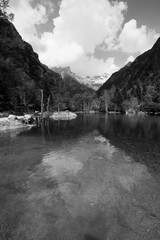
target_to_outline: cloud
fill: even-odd
[[[124,24],[124,14],[127,9],[127,4],[122,1],[120,2],[112,2],[108,0],[62,0],[59,12],[59,16],[53,19],[53,24],[54,28],[52,32],[44,32],[39,36],[36,26],[47,23],[50,19],[54,10],[54,4],[48,0],[24,0],[11,0],[11,9],[15,14],[15,19],[14,23],[19,32],[22,36],[24,40],[28,41],[32,45],[34,50],[38,53],[41,61],[50,67],[57,66],[70,66],[76,74],[83,75],[97,75],[102,74],[105,72],[110,74],[114,71],[118,69],[114,62],[114,58],[109,55],[107,60],[99,59],[96,58],[95,49],[99,46],[105,47],[104,51],[110,52],[112,50],[121,51],[130,55],[141,53],[150,48],[158,37],[158,34],[153,30],[148,29],[145,25],[138,28],[136,20],[131,20]]]
[[[126,64],[130,62],[133,62],[135,60],[134,56],[130,55],[127,59]]]
[[[119,50],[117,49],[121,49],[124,52],[129,54],[138,53],[142,53],[147,50],[150,49],[157,39],[159,35],[160,34],[157,34],[155,30],[149,29],[148,30],[147,26],[143,25],[139,28],[137,26],[137,21],[133,19],[126,23],[125,24],[119,36],[119,43],[114,49]]]
[[[25,40],[31,43],[35,51],[37,51],[42,62],[51,67],[54,66],[62,66],[73,65],[75,70],[83,75],[86,73],[88,74],[99,73],[100,69],[103,71],[110,71],[115,68],[114,59],[110,58],[104,62],[103,60],[99,60],[93,57],[91,58],[86,57],[89,52],[93,56],[96,46],[105,41],[109,49],[116,35],[120,30],[124,20],[123,11],[127,10],[127,6],[124,2],[119,2],[112,3],[108,0],[62,0],[58,17],[53,20],[55,27],[52,32],[44,32],[38,39],[35,25],[41,24],[47,22],[47,10],[46,1],[41,1],[41,4],[37,4],[34,8],[31,5],[32,0],[27,0],[23,1],[17,0],[11,0],[13,12],[15,12],[15,19],[14,23],[18,30]],[[85,64],[80,61],[84,60]],[[15,6],[18,1],[17,7]]]
[[[14,24],[15,25],[17,29],[25,40],[31,42],[31,40],[37,35],[36,26],[35,28],[36,23],[37,25],[42,24],[47,22],[47,14],[46,9],[43,5],[39,4],[36,4],[35,8],[32,8],[31,3],[34,0],[27,0],[23,1],[17,0],[12,0],[10,1],[11,9],[15,15]]]
[[[63,0],[60,8],[59,17],[53,20],[55,27],[53,33],[44,33],[41,37],[41,41],[47,48],[45,52],[39,52],[40,58],[43,62],[51,67],[54,66],[65,66],[69,65],[77,74],[82,75],[90,75],[103,73],[108,71],[109,73],[117,68],[114,63],[114,59],[112,58],[107,59],[105,62],[94,57],[88,58],[87,55],[88,53],[93,54],[97,45],[101,43],[105,40],[106,43],[108,43],[108,48],[112,43],[113,39],[117,33],[121,28],[121,26],[124,20],[123,12],[127,7],[123,2],[111,4],[109,1],[103,0],[80,0],[66,0],[68,1]]]
[[[78,58],[78,62],[75,62],[71,67],[72,71],[77,73],[77,75],[86,76],[90,76],[101,75],[102,73],[106,73],[109,75],[110,75],[114,72],[119,70],[119,68],[115,65],[114,60],[114,58],[110,57],[105,61],[98,59],[97,59],[93,57],[88,57],[83,55],[79,60]],[[82,75],[81,69],[83,69],[83,73]]]

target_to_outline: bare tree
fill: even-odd
[[[43,120],[44,107],[43,99],[44,99],[43,93],[43,89],[41,89],[41,117]]]

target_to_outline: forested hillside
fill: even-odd
[[[109,78],[97,92],[98,96],[103,96],[105,92],[105,94],[108,104],[110,110],[115,110],[122,111],[131,108],[136,108],[140,109],[144,111],[152,112],[156,112],[160,111],[160,39],[158,39],[154,46],[148,51],[136,58],[136,60],[132,63],[127,64],[126,66],[115,73]]]
[[[38,55],[34,52],[32,48],[28,43],[24,42],[12,23],[5,19],[0,19],[0,110],[10,110],[23,105],[26,111],[28,108],[37,109],[40,107],[40,89],[43,89],[44,93],[44,100],[47,101],[47,98],[51,95],[57,93],[63,84],[61,76],[47,68],[45,65],[41,64],[38,58]]]
[[[67,76],[63,79],[59,74],[51,70],[46,66],[40,62],[38,56],[27,42],[23,41],[13,24],[6,19],[0,18],[0,111],[23,109],[23,111],[39,110],[41,101],[41,89],[43,90],[44,96],[44,107],[45,109],[49,98],[50,100],[50,110],[66,110],[81,111],[83,110],[88,111],[96,108],[96,104],[95,103],[96,95],[94,91],[86,86],[77,82],[74,78]]]

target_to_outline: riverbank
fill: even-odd
[[[1,117],[0,120],[0,131],[9,130],[20,128],[22,128],[31,127],[32,125],[25,123],[25,120],[23,123],[24,117],[18,117],[18,116],[14,118],[14,117],[9,116],[7,117]]]

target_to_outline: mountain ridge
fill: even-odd
[[[50,98],[50,106],[52,109],[52,111],[59,109],[66,110],[81,110],[83,106],[83,102],[87,100],[88,96],[95,95],[95,91],[80,83],[73,78],[69,77],[64,80],[60,74],[50,69],[39,60],[38,54],[34,52],[32,46],[28,43],[24,41],[12,23],[5,19],[0,19],[0,91],[0,111],[16,111],[16,109],[22,109],[23,113],[32,110],[40,110],[41,106],[41,89],[43,90],[44,100],[45,109],[49,98]]]
[[[52,67],[51,69],[56,72],[60,74],[62,77],[63,78],[67,75],[68,75],[74,78],[80,83],[85,85],[90,88],[94,89],[95,91],[98,90],[99,87],[102,86],[102,85],[106,80],[109,76],[108,74],[104,74],[90,77],[90,76],[83,77],[79,76],[72,72],[69,66],[65,67]]]
[[[0,110],[14,109],[15,106],[21,105],[25,105],[26,109],[30,104],[35,108],[40,107],[37,99],[37,95],[40,91],[40,89],[44,89],[44,97],[47,98],[51,93],[51,91],[58,91],[59,87],[64,84],[60,75],[50,70],[48,67],[41,63],[38,57],[38,54],[34,52],[32,46],[28,43],[24,41],[12,23],[5,19],[0,18],[0,26],[1,24],[0,33]]]
[[[98,96],[103,95],[104,91],[111,91],[112,88],[115,88],[119,95],[119,105],[123,106],[122,105],[123,101],[128,101],[132,98],[137,98],[137,102],[141,105],[143,110],[149,111],[153,110],[154,111],[159,111],[160,109],[160,52],[160,37],[158,39],[151,49],[145,52],[139,56],[130,64],[125,66],[118,71],[112,74],[112,76],[99,88],[97,92]]]

